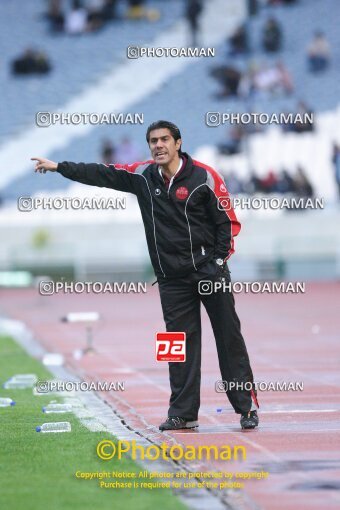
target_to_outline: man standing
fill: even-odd
[[[197,34],[199,30],[199,19],[203,9],[202,0],[188,0],[186,8],[186,17],[190,28],[192,40],[192,47],[196,47],[198,43],[197,38]]]
[[[167,332],[186,332],[186,362],[169,362],[171,394],[168,418],[159,426],[160,430],[173,430],[196,427],[200,402],[201,358],[201,327],[200,306],[202,301],[210,318],[216,342],[221,373],[227,395],[236,413],[241,414],[241,426],[246,429],[255,428],[258,424],[257,410],[258,406],[248,354],[241,332],[232,292],[215,283],[230,282],[227,260],[234,251],[234,237],[240,232],[240,225],[232,208],[225,205],[228,192],[221,176],[213,169],[195,160],[181,150],[181,134],[177,126],[167,121],[156,121],[148,127],[146,137],[153,160],[125,165],[117,164],[113,165],[74,163],[70,162],[56,163],[43,158],[31,158],[36,161],[35,172],[57,171],[65,177],[86,184],[114,189],[136,194],[141,211],[150,257],[158,282],[163,313]]]

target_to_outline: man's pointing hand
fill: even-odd
[[[35,165],[35,172],[45,173],[48,171],[56,171],[57,169],[58,163],[49,160],[44,158],[34,157],[31,158],[32,161],[38,161]]]

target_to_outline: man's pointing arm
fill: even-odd
[[[108,165],[92,163],[88,164],[82,163],[65,162],[57,163],[44,158],[35,157],[31,160],[36,161],[35,168],[35,172],[45,173],[48,171],[56,171],[65,177],[74,181],[94,186],[110,188],[126,192],[135,193],[136,169],[141,163],[136,163],[129,165]]]

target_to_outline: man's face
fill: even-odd
[[[149,139],[149,145],[152,157],[157,164],[162,165],[168,165],[171,161],[177,157],[177,152],[181,145],[181,139],[175,141],[169,129],[165,128],[157,129],[150,132]]]

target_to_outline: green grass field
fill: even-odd
[[[27,355],[11,338],[0,336],[0,397],[9,397],[16,401],[16,406],[0,408],[0,470],[0,492],[1,508],[8,510],[87,510],[101,510],[117,508],[125,510],[159,510],[185,510],[185,506],[167,489],[100,489],[98,480],[85,481],[75,478],[75,471],[93,472],[100,471],[132,471],[137,473],[144,469],[130,459],[103,461],[96,456],[96,444],[103,439],[115,439],[106,432],[94,433],[85,428],[72,413],[60,415],[51,414],[45,415],[40,408],[51,400],[51,396],[33,396],[32,389],[16,390],[5,390],[2,386],[3,382],[16,373],[35,373],[41,381],[53,378],[41,363]],[[36,426],[49,421],[70,421],[72,428],[72,433],[52,434],[42,434],[35,431]]]

